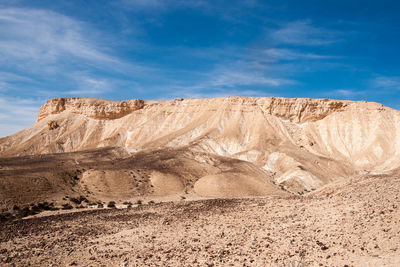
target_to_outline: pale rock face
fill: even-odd
[[[169,101],[146,101],[142,100],[110,101],[100,99],[58,98],[50,100],[40,108],[35,124],[27,129],[8,137],[0,139],[0,156],[23,155],[77,151],[109,146],[123,147],[132,154],[138,151],[160,148],[188,147],[193,151],[204,152],[251,162],[257,166],[264,172],[274,174],[274,182],[279,183],[295,182],[310,190],[330,181],[335,178],[355,174],[364,170],[384,172],[400,167],[400,112],[375,103],[346,101],[323,99],[284,98],[270,97],[261,98],[249,97],[225,97],[206,99],[180,99]],[[198,190],[202,190],[204,184],[216,184],[220,182],[218,176],[209,176],[197,185]],[[241,176],[237,185],[245,184],[247,180]]]
[[[67,98],[55,98],[50,100],[44,105],[40,109],[37,116],[36,123],[43,119],[52,114],[58,114],[64,111],[69,111],[76,114],[81,114],[87,117],[97,119],[114,119],[122,117],[130,113],[143,107],[145,101],[136,99],[132,100],[122,101],[110,101],[97,99]]]

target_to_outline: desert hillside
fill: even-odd
[[[151,151],[170,149],[176,151],[173,158],[180,158],[183,149],[187,155],[201,153],[207,158],[221,157],[243,161],[241,164],[249,164],[259,172],[258,177],[286,187],[292,192],[299,193],[311,191],[335,180],[363,173],[384,173],[400,167],[400,112],[375,103],[332,100],[326,99],[228,97],[206,99],[178,99],[171,101],[146,101],[142,100],[112,101],[98,99],[58,98],[50,100],[40,108],[34,125],[14,135],[0,139],[0,157],[31,156],[47,154],[76,152],[111,147],[125,151],[126,157],[141,152],[156,156]],[[215,183],[227,180],[215,172],[201,174],[197,179],[204,178],[196,185],[202,196],[211,196],[224,194],[216,191]],[[182,180],[187,173],[177,171],[172,173],[167,169],[148,174],[153,177],[162,173],[174,180]],[[206,182],[214,185],[213,192],[206,193],[199,187]],[[211,164],[205,159],[200,160],[195,156],[189,156],[199,164]],[[87,177],[93,174],[93,170],[89,170],[81,175]]]
[[[0,261],[7,266],[45,263],[53,266],[102,264],[128,266],[155,265],[206,266],[287,266],[301,263],[307,266],[369,266],[398,266],[399,220],[400,112],[375,103],[314,99],[226,97],[207,99],[178,99],[171,101],[146,101],[142,100],[112,101],[98,99],[62,98],[52,99],[40,108],[34,125],[13,135],[0,139],[0,226],[5,230],[0,233]]]

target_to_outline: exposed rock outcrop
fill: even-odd
[[[203,99],[177,99],[173,101],[146,101],[137,99],[122,101],[112,101],[100,99],[88,98],[55,98],[48,101],[39,110],[36,120],[37,122],[50,115],[59,113],[66,111],[96,119],[113,119],[120,118],[126,115],[144,107],[146,105],[168,105],[175,106],[181,103],[190,107],[208,106],[208,111],[212,111],[217,105],[230,105],[233,110],[237,107],[257,108],[261,108],[265,113],[295,122],[315,121],[321,119],[334,112],[344,111],[347,106],[353,102],[347,101],[324,99],[296,98],[264,97],[265,98],[245,97],[227,97],[225,98]],[[382,107],[382,105],[374,103],[368,103],[372,107],[377,106]]]
[[[122,147],[131,153],[156,149],[185,147],[191,151],[205,153],[251,162],[274,177],[276,183],[289,185],[297,191],[316,189],[338,177],[344,177],[365,171],[376,172],[385,172],[400,167],[400,112],[375,103],[320,99],[289,98],[267,97],[263,98],[249,97],[224,97],[207,99],[178,99],[170,101],[146,101],[142,100],[112,101],[98,99],[64,98],[52,99],[40,108],[36,124],[14,135],[0,139],[0,156],[31,155],[49,153],[69,152],[106,147]],[[219,174],[213,174],[199,184],[219,184]],[[239,184],[249,181],[246,175],[235,175]]]
[[[81,114],[94,119],[115,119],[120,118],[134,111],[142,108],[144,104],[143,100],[136,99],[124,101],[112,101],[99,99],[89,98],[55,98],[50,100],[44,105],[40,109],[36,119],[36,123],[48,116],[54,114],[58,114],[64,111],[71,112],[77,114]]]

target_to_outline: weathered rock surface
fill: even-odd
[[[186,147],[193,151],[208,153],[248,161],[258,166],[273,175],[277,183],[289,184],[298,191],[314,189],[339,177],[344,177],[362,172],[384,172],[400,167],[400,112],[375,103],[332,100],[325,99],[279,98],[226,97],[207,99],[178,99],[171,101],[145,101],[141,100],[111,101],[98,99],[58,98],[48,101],[40,110],[34,125],[14,135],[0,139],[0,156],[30,155],[78,151],[103,147],[122,147],[131,153],[152,149]]]
[[[73,98],[55,98],[50,100],[44,105],[40,109],[37,116],[36,121],[37,122],[52,114],[58,114],[65,111],[71,112],[76,114],[80,114],[94,119],[114,119],[122,117],[130,113],[143,107],[145,101],[137,99],[124,101],[110,101],[99,99],[87,98],[89,99]]]

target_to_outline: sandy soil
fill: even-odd
[[[87,211],[33,218],[0,224],[0,257],[2,266],[203,266],[296,266],[300,261],[303,266],[400,266],[400,176],[380,176],[354,177],[333,187],[326,187],[302,197],[271,197],[243,199],[223,199],[159,203],[127,209],[108,209]]]

